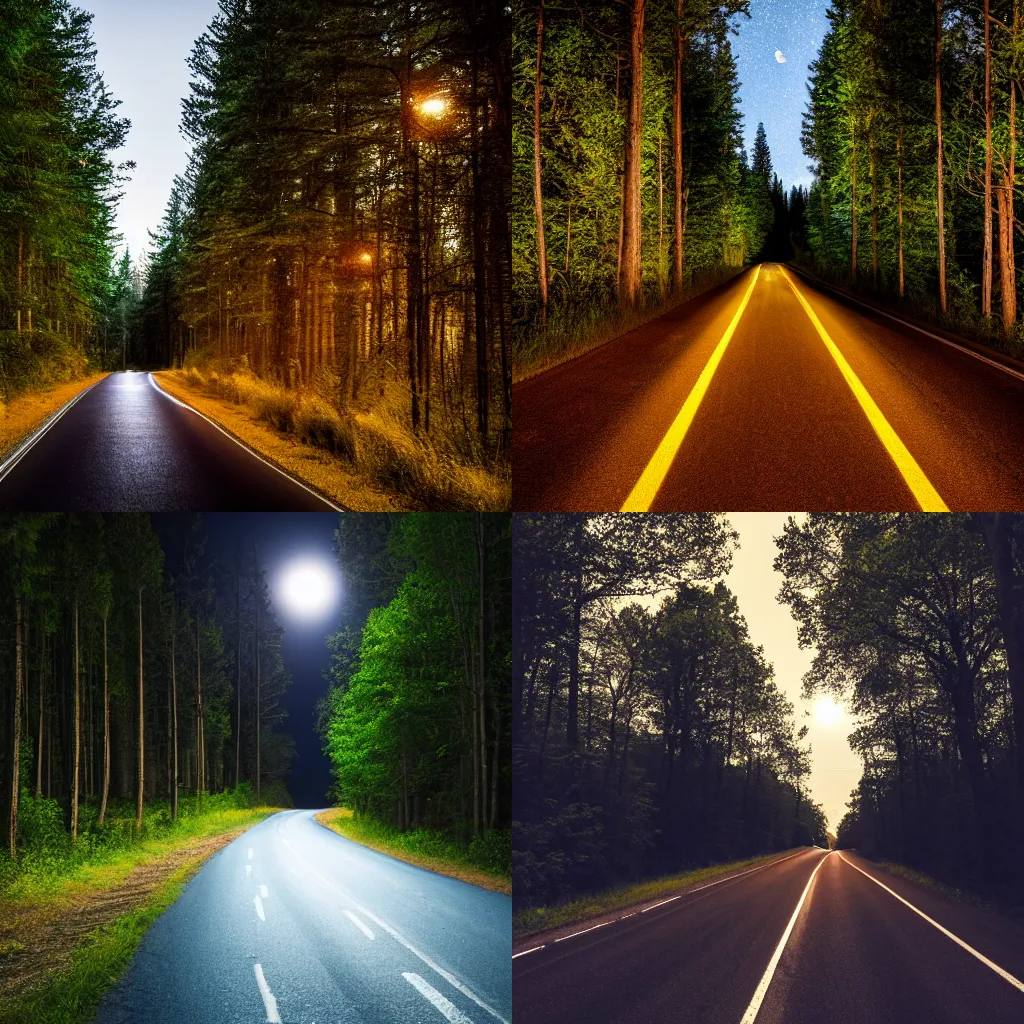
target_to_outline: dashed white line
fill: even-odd
[[[831,857],[831,852],[818,862],[807,883],[783,934],[762,977],[751,1001],[745,1013],[741,1019],[740,1024],[753,1024],[763,1001],[787,942],[816,875],[820,868]]]
[[[519,957],[524,956],[530,953],[541,950],[546,948],[546,944],[542,944],[528,949],[512,955],[512,959],[515,959]]]
[[[344,912],[349,919],[360,929],[369,940],[374,940],[375,938],[374,933],[366,926],[364,922],[357,917],[354,913],[346,909]]]
[[[268,890],[266,884],[261,884],[259,888],[260,888],[260,894],[264,899],[268,898]]]
[[[254,899],[257,913],[261,921],[265,921],[265,916],[262,901],[258,894]]]
[[[482,999],[466,985],[414,946],[394,928],[363,906],[345,890],[327,878],[309,864],[290,843],[286,837],[281,840],[309,873],[320,879],[322,883],[340,894],[365,916],[376,924],[455,988],[502,1024],[511,1023]]]
[[[464,1014],[452,1003],[417,974],[409,972],[403,972],[403,977],[415,988],[452,1024],[472,1024],[472,1020]]]
[[[553,940],[555,942],[561,942],[567,939],[572,938],[603,927],[614,922],[608,921],[590,927],[563,937]]]
[[[267,1016],[267,1020],[268,1024],[281,1024],[281,1020],[277,1008],[276,1000],[264,977],[261,965],[258,962],[254,967],[257,982],[264,1004]]]
[[[840,859],[844,863],[858,871],[886,891],[984,964],[1005,980],[1024,993],[1024,983],[983,955],[880,881],[848,860],[839,852]]]

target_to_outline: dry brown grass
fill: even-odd
[[[7,403],[0,402],[0,457],[4,457],[23,440],[42,425],[46,419],[74,397],[106,376],[106,373],[96,373],[89,376],[48,389],[25,393]]]
[[[444,437],[428,442],[413,436],[396,413],[394,396],[386,393],[371,411],[339,412],[317,389],[298,393],[259,378],[244,369],[216,370],[191,366],[184,370],[162,372],[156,375],[170,393],[203,412],[257,450],[344,505],[359,511],[382,509],[505,510],[511,505],[511,473],[502,476],[479,464],[472,452],[460,452]],[[266,427],[270,427],[277,444],[271,443]],[[311,476],[311,460],[319,467]],[[320,389],[329,393],[327,382]]]

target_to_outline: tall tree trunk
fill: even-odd
[[[999,192],[1000,218],[1000,269],[1003,335],[1007,339],[1012,339],[1016,321],[1016,280],[1014,238],[1015,219],[1014,210],[1015,186],[1016,100],[1016,83],[1010,79],[1010,108],[1009,121],[1010,153],[1008,170],[1004,171],[1002,187]]]
[[[673,100],[673,133],[674,197],[673,213],[674,221],[674,239],[672,285],[673,291],[681,291],[683,282],[685,226],[683,222],[684,164],[683,114],[684,72],[685,49],[687,38],[683,30],[684,0],[677,0],[677,22],[675,36],[675,68]]]
[[[256,670],[256,784],[256,793],[259,798],[261,788],[260,784],[261,774],[261,735],[260,722],[261,710],[260,689],[261,685],[260,674],[260,604],[263,596],[258,592],[256,606],[255,666]]]
[[[937,159],[937,219],[939,270],[939,290],[941,314],[945,319],[947,311],[946,266],[944,212],[942,109],[941,60],[942,52],[943,20],[943,0],[936,0],[936,60],[935,65],[936,85],[935,89],[936,101]]]
[[[645,0],[631,0],[630,35],[630,55],[631,87],[626,119],[623,194],[623,252],[619,284],[620,303],[626,307],[638,307],[642,298],[642,277],[641,256],[642,222],[641,174],[642,166],[643,90],[643,67]]]
[[[11,788],[9,826],[9,853],[12,861],[17,859],[16,845],[18,826],[18,816],[20,789],[20,749],[21,701],[23,666],[22,631],[22,601],[20,596],[15,599],[16,611],[15,637],[16,655],[15,694],[13,713],[12,783]]]
[[[904,252],[903,215],[903,179],[902,172],[903,168],[902,147],[903,132],[901,124],[897,140],[898,201],[898,258],[899,280],[899,295],[901,299],[905,297]]]
[[[877,174],[877,158],[873,119],[872,114],[872,121],[869,126],[869,167],[871,182],[872,223],[872,286],[875,291],[878,287],[878,258],[879,224]]]
[[[478,698],[480,733],[481,767],[481,820],[482,832],[486,830],[488,819],[487,807],[488,791],[487,761],[486,704],[487,680],[487,646],[488,640],[486,623],[487,555],[483,513],[477,512],[476,516],[477,534],[478,588]]]
[[[541,112],[542,78],[543,27],[544,0],[539,1],[537,19],[537,47],[534,98],[534,197],[537,236],[538,270],[541,304],[542,324],[546,324],[546,318],[548,299],[548,277],[542,193],[541,158]]]
[[[204,733],[204,721],[202,701],[201,676],[201,627],[198,614],[196,620],[196,653],[197,657],[196,666],[197,670],[196,687],[197,743],[197,794],[201,805],[202,796],[206,786],[205,742]]]
[[[851,167],[851,217],[852,233],[851,256],[851,282],[856,285],[857,277],[858,235],[857,208],[857,184],[856,180],[857,162],[856,137],[856,123],[853,128]]]
[[[172,746],[173,750],[172,763],[171,808],[172,821],[177,820],[178,811],[179,783],[178,751],[179,745],[177,699],[175,647],[176,635],[176,602],[172,607],[171,679],[172,715]]]
[[[106,610],[103,617],[104,673],[103,681],[104,765],[101,804],[98,819],[98,824],[103,825],[109,792],[110,770],[109,700],[108,659],[108,614]]]
[[[80,684],[79,679],[80,665],[79,642],[79,608],[78,599],[76,594],[74,605],[74,735],[73,776],[71,798],[71,828],[73,841],[77,836],[79,808],[80,734],[81,717],[80,708]]]
[[[987,320],[991,317],[992,309],[993,248],[992,225],[992,119],[990,21],[989,13],[990,0],[984,0],[983,7],[985,56],[984,61],[985,95],[984,100],[986,141],[985,146],[984,196],[983,254],[982,283],[982,316]]]
[[[236,561],[236,738],[235,783],[236,788],[240,781],[240,749],[241,727],[241,637],[240,596],[240,579],[239,568]]]
[[[144,766],[144,702],[143,671],[143,635],[142,612],[142,590],[140,586],[138,600],[139,644],[138,651],[139,676],[138,695],[138,730],[137,747],[138,753],[137,776],[137,800],[136,831],[141,834],[143,807]]]
[[[38,738],[36,755],[37,767],[35,793],[37,799],[42,796],[43,761],[44,753],[44,729],[46,700],[45,695],[46,636],[42,613],[40,619],[39,641],[40,649],[38,702]]]

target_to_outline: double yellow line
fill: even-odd
[[[758,266],[734,316],[684,404],[620,510],[624,512],[648,512],[674,461],[749,301],[759,276]],[[939,494],[884,416],[785,269],[781,272],[806,312],[877,435],[923,511],[950,511]]]

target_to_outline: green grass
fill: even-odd
[[[484,839],[476,838],[468,846],[443,833],[425,829],[417,829],[404,832],[366,816],[355,817],[348,809],[336,808],[316,816],[320,823],[348,839],[418,866],[500,892],[511,893],[511,831],[492,832]]]
[[[624,887],[601,891],[555,907],[534,907],[517,910],[513,916],[513,938],[517,939],[558,927],[579,922],[599,915],[671,894],[692,885],[732,871],[769,862],[795,852],[791,850],[696,869],[673,875],[665,876]]]

